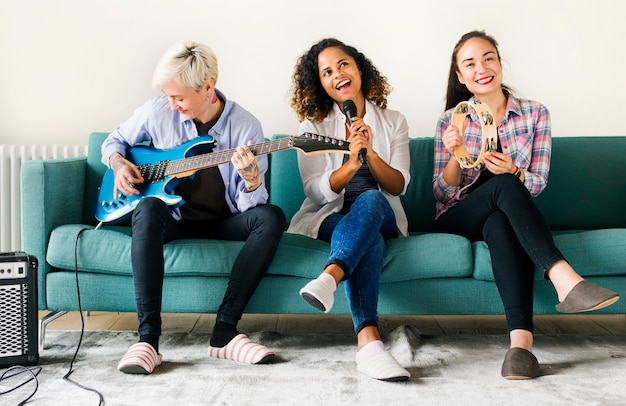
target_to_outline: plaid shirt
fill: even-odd
[[[497,129],[498,136],[502,147],[502,152],[512,157],[513,163],[524,171],[524,184],[533,196],[539,195],[547,186],[551,154],[551,125],[549,112],[546,107],[539,103],[534,101],[522,99],[509,95],[505,114]],[[443,133],[450,124],[453,109],[449,109],[438,120],[435,138],[433,187],[433,191],[436,199],[436,218],[466,196],[468,189],[478,178],[481,172],[474,169],[462,169],[461,184],[457,186],[450,186],[443,178],[443,171],[451,157],[442,140]],[[473,108],[469,108],[470,116],[465,135],[465,146],[470,156],[474,159],[478,157],[481,147],[481,127],[478,116]]]

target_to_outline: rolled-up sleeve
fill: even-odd
[[[449,161],[450,157],[450,153],[445,147],[442,140],[443,134],[450,124],[451,112],[446,112],[438,119],[434,141],[434,158],[433,181],[433,192],[438,204],[446,206],[450,201],[458,199],[460,187],[448,185],[443,176],[443,172]]]

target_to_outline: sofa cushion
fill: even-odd
[[[106,227],[96,230],[89,226],[76,224],[57,227],[52,231],[46,259],[49,264],[58,269],[73,270],[75,266],[74,257],[74,248],[77,238],[81,239],[77,246],[78,268],[81,272],[110,274],[115,275],[133,275],[130,260],[131,237],[129,227]],[[180,239],[165,244],[164,252],[166,275],[173,276],[229,276],[235,260],[244,242],[196,239]],[[297,276],[310,279],[316,277],[321,271],[328,257],[329,244],[304,236],[285,233],[269,272],[271,274]]]
[[[433,176],[434,144],[434,137],[409,138],[409,147],[411,160],[410,165],[410,170],[411,178],[405,194],[400,197],[406,213],[409,225],[409,232],[426,232],[431,230],[435,219],[436,201],[433,192],[432,182]]]
[[[587,230],[609,228],[626,228],[626,189],[624,181],[622,158],[626,147],[626,137],[592,136],[590,137],[554,137],[550,173],[547,188],[534,199],[546,218],[552,230]]]
[[[467,277],[472,275],[472,253],[470,244],[465,238],[453,235],[433,233],[389,240],[381,282],[386,283],[438,277]],[[73,270],[75,266],[74,246],[76,246],[79,272],[118,275],[132,275],[130,256],[131,239],[129,227],[106,227],[96,230],[92,227],[76,224],[57,227],[52,231],[46,261],[56,269]],[[181,239],[165,244],[164,251],[166,274],[172,276],[228,276],[243,243],[234,241],[191,239]],[[317,277],[327,263],[330,247],[328,243],[297,234],[285,233],[268,273],[310,279]]]
[[[626,266],[624,262],[624,254],[626,250],[626,229],[605,229],[601,230],[560,232],[554,234],[555,243],[572,266],[581,276],[586,277],[607,276],[626,275]],[[475,265],[474,278],[487,281],[494,281],[492,269],[488,247],[484,241],[473,243]],[[543,275],[539,270],[535,270],[535,279],[542,279]]]
[[[88,148],[87,164],[85,176],[85,189],[83,207],[83,224],[96,225],[97,221],[94,215],[95,204],[97,204],[99,188],[107,168],[101,161],[101,145],[110,133],[98,132],[90,133]]]
[[[269,202],[282,208],[288,223],[300,207],[305,198],[302,181],[298,169],[297,156],[298,152],[294,149],[278,152],[273,154],[270,159],[269,182],[271,186],[269,198]],[[271,139],[277,139],[285,137],[287,135],[274,135]]]
[[[53,229],[51,233],[46,254],[46,260],[52,267],[67,270],[74,270],[76,265],[81,272],[131,275],[130,252],[129,235],[120,231],[107,227],[95,231],[93,227],[79,224],[66,224]],[[77,254],[77,261],[74,249]]]
[[[450,234],[428,233],[413,234],[409,237],[392,239],[387,241],[387,248],[381,279],[381,283],[401,282],[419,279],[442,278],[442,277],[457,278],[471,277],[473,268],[472,249],[468,240],[463,237]]]
[[[106,227],[96,230],[91,227],[80,225],[63,225],[54,229],[51,234],[46,260],[55,268],[70,270],[75,268],[74,251],[75,241],[79,238],[77,246],[78,269],[82,272],[118,275],[132,275],[130,256],[131,242],[130,229],[126,227]],[[200,275],[211,276],[229,276],[233,262],[241,248],[243,242],[193,239],[181,239],[165,244],[164,251],[166,275],[195,276]],[[82,229],[86,230],[78,237]]]

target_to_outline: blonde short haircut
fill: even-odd
[[[152,84],[155,88],[160,88],[167,83],[173,80],[180,86],[192,88],[198,92],[206,82],[211,78],[216,84],[218,76],[218,67],[217,58],[214,52],[206,45],[195,42],[188,41],[179,43],[173,45],[163,54],[156,67],[153,75]]]

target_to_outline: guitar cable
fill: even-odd
[[[99,406],[104,405],[104,399],[102,394],[95,389],[87,387],[70,378],[70,375],[74,372],[73,365],[80,349],[84,334],[84,318],[82,309],[82,305],[80,297],[80,290],[78,274],[78,244],[80,237],[84,231],[88,230],[88,228],[82,228],[79,232],[76,238],[74,249],[75,262],[74,267],[76,283],[78,305],[81,322],[81,328],[79,340],[76,350],[70,363],[69,371],[62,378],[82,389],[94,392],[99,396]],[[34,380],[35,384],[35,388],[27,398],[18,403],[18,406],[26,404],[37,392],[39,385],[37,377],[42,370],[41,366],[29,368],[18,365],[9,368],[0,375],[0,383],[4,379],[8,379],[26,372],[30,373],[31,377],[25,381],[4,392],[0,392],[0,396],[11,392],[21,387]],[[18,371],[9,375],[8,372]]]
[[[39,383],[37,377],[42,370],[42,366],[31,367],[27,367],[19,365],[16,365],[9,368],[0,375],[0,384],[4,380],[9,379],[13,377],[27,372],[32,376],[25,381],[5,391],[0,392],[0,396],[11,392],[23,386],[32,381],[36,382],[35,383],[35,387],[31,394],[23,400],[18,403],[18,406],[21,406],[25,404],[34,396],[38,389]],[[6,374],[13,371],[17,371],[9,375]]]
[[[93,388],[87,387],[70,378],[70,375],[74,372],[73,365],[77,356],[83,339],[85,326],[80,295],[80,290],[78,274],[78,258],[77,256],[78,244],[80,237],[84,231],[88,230],[88,228],[82,228],[77,235],[74,249],[75,263],[75,274],[77,294],[78,305],[81,322],[81,328],[79,340],[76,350],[70,363],[69,370],[62,378],[82,389],[96,393],[99,397],[99,401],[98,405],[100,406],[104,405],[104,397],[99,391]]]

